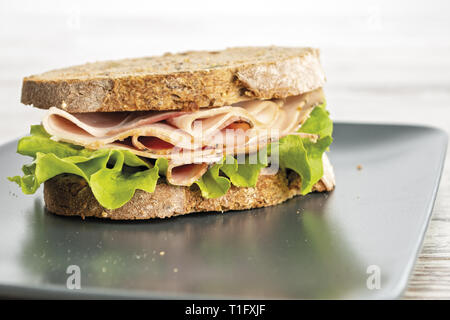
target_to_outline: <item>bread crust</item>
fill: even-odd
[[[117,220],[130,220],[160,218],[164,218],[196,212],[240,210],[276,205],[300,194],[300,177],[292,171],[287,173],[281,169],[276,175],[261,175],[255,187],[251,188],[240,188],[232,186],[225,196],[214,199],[206,199],[202,197],[200,191],[195,185],[191,187],[183,187],[170,185],[160,180],[152,194],[138,189],[130,201],[118,209],[110,210],[103,208],[94,197],[89,186],[84,179],[75,175],[67,174],[59,175],[49,180],[44,183],[44,198],[47,210],[58,215],[89,217],[93,217]],[[324,183],[319,181],[312,189],[319,192],[328,191]]]
[[[262,99],[283,98],[311,91],[323,86],[325,78],[320,62],[318,49],[307,48],[257,47],[228,48],[222,51],[194,51],[175,54],[167,54],[162,56],[99,62],[50,71],[45,73],[24,78],[22,89],[21,102],[39,108],[47,109],[53,106],[63,109],[71,113],[121,111],[160,110],[197,110],[202,107],[213,107],[226,105],[250,99]]]

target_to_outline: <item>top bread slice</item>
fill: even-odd
[[[155,110],[197,110],[203,107],[214,107],[226,105],[250,99],[262,99],[283,98],[311,91],[323,86],[325,78],[320,62],[318,49],[308,48],[273,47],[247,47],[231,48],[220,51],[194,51],[160,56],[91,63],[52,71],[24,78],[21,99],[22,103],[45,109],[55,106],[71,113],[96,112]]]

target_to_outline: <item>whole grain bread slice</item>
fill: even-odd
[[[95,198],[90,188],[84,179],[78,176],[69,174],[59,175],[45,182],[44,187],[44,199],[48,211],[60,215],[104,218],[116,220],[132,220],[141,219],[164,218],[196,212],[240,210],[276,205],[300,194],[301,181],[297,173],[281,170],[275,175],[261,175],[255,187],[250,188],[236,187],[232,186],[227,194],[219,198],[213,199],[206,199],[202,197],[199,189],[195,187],[183,187],[170,185],[162,181],[158,183],[154,192],[150,193],[138,189],[132,199],[119,209],[109,210],[102,207]],[[320,180],[312,189],[319,192],[330,191],[335,186],[328,187]]]
[[[220,51],[193,51],[159,56],[90,63],[52,71],[24,78],[21,99],[22,103],[45,109],[55,106],[72,113],[93,112],[154,110],[196,110],[202,107],[222,106],[250,99],[260,99],[283,98],[304,93],[322,87],[325,81],[325,76],[319,60],[319,50],[311,48],[291,48],[270,46],[272,47],[247,47],[231,48]]]

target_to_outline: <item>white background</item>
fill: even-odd
[[[224,1],[138,1],[134,0],[108,1],[12,1],[0,0],[0,143],[26,133],[30,124],[39,122],[43,112],[20,104],[21,79],[25,76],[65,66],[99,60],[160,54],[170,51],[217,49],[233,46],[264,45],[311,46],[322,48],[322,58],[328,81],[325,90],[332,117],[337,120],[375,122],[417,123],[438,126],[450,132],[450,1],[335,1],[329,0],[287,1],[283,0],[261,1],[230,0]],[[434,210],[434,218],[430,226],[424,246],[406,295],[408,297],[450,297],[450,180],[449,157]]]

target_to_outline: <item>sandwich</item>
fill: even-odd
[[[34,194],[42,183],[47,211],[60,215],[103,218],[123,220],[165,218],[196,212],[241,210],[276,205],[295,196],[304,196],[309,193],[332,191],[335,185],[333,169],[326,154],[332,142],[333,123],[330,118],[322,88],[326,81],[318,50],[313,48],[285,48],[273,46],[231,48],[220,51],[193,51],[159,56],[90,63],[52,71],[23,78],[21,103],[48,110],[40,125],[31,126],[30,135],[20,138],[17,148],[19,154],[30,157],[30,162],[22,167],[23,175],[8,178],[18,184],[25,194]]]

